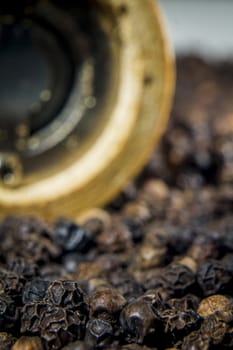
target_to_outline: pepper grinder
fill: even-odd
[[[102,206],[115,196],[130,179],[135,176],[146,162],[165,129],[170,110],[174,86],[174,72],[173,57],[158,4],[151,0],[104,0],[62,1],[25,0],[11,7],[11,0],[0,5],[0,201],[0,216],[11,214],[33,214],[40,215],[48,219],[64,215],[74,218],[92,207]]]

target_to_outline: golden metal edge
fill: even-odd
[[[155,19],[158,23],[162,42],[164,65],[165,69],[164,70],[165,77],[164,78],[164,86],[160,103],[159,124],[160,127],[151,134],[150,141],[147,147],[143,152],[143,157],[138,158],[134,167],[131,168],[123,182],[127,183],[132,177],[136,175],[149,158],[155,144],[159,139],[164,131],[169,117],[169,113],[171,109],[175,78],[174,65],[174,58],[168,42],[167,36],[161,14],[158,4],[155,4],[153,0],[148,0],[148,3],[150,3],[151,9],[154,13]],[[80,212],[78,213],[76,209],[76,203],[82,201],[82,195],[74,191],[63,198],[59,198],[54,202],[44,204],[28,208],[11,208],[0,207],[0,217],[6,214],[16,213],[25,214],[36,214],[48,218],[53,218],[60,215],[66,215],[75,218],[82,214],[91,207],[99,206],[103,205],[116,195],[122,187],[123,183],[121,181],[117,186],[113,186],[108,192],[102,193],[102,197],[82,209],[79,208]],[[105,177],[103,173],[103,184],[105,184]],[[65,205],[64,200],[67,204]]]

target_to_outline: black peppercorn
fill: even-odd
[[[60,220],[56,223],[55,230],[55,234],[54,238],[56,243],[65,251],[69,252],[74,251],[85,252],[90,248],[92,241],[91,235],[89,231],[86,229],[68,220],[62,219],[64,220]]]
[[[226,292],[227,290],[231,290],[233,281],[233,273],[222,263],[220,261],[212,260],[213,261],[206,262],[199,267],[197,273],[197,279],[198,283],[202,290],[205,296],[222,292]]]
[[[29,217],[9,217],[0,223],[0,350],[30,349],[45,350],[156,350],[223,350],[233,348],[233,220],[232,216],[233,180],[232,144],[233,136],[232,112],[233,108],[233,63],[210,65],[194,57],[185,57],[177,60],[178,79],[175,103],[170,124],[160,145],[143,171],[113,204],[104,209],[96,209],[82,215],[78,225],[68,219],[60,219],[53,226],[40,219]]]
[[[172,296],[181,296],[190,291],[191,291],[195,283],[195,275],[192,270],[188,267],[182,264],[176,263],[172,263],[163,270],[158,278],[157,283],[157,287],[167,290],[171,297]]]
[[[85,340],[90,346],[94,347],[99,346],[97,347],[102,347],[110,343],[111,339],[113,335],[113,330],[111,325],[109,322],[99,319],[93,319],[89,321],[88,320],[87,326]]]
[[[74,311],[78,310],[84,314],[88,314],[88,301],[86,293],[82,290],[77,282],[73,281],[53,281],[48,287],[44,297],[44,301],[49,304],[63,307],[67,310],[74,310]]]
[[[122,326],[124,330],[128,334],[131,339],[140,344],[143,343],[144,337],[150,333],[154,332],[156,324],[156,317],[154,313],[150,304],[146,301],[142,299],[138,299],[125,307],[122,311],[120,317],[120,321]]]
[[[11,330],[14,326],[15,331],[17,327],[17,323],[19,316],[18,308],[16,306],[13,300],[9,295],[5,294],[0,294],[0,327],[1,331],[9,330],[10,328]]]
[[[29,282],[27,282],[25,286],[23,291],[22,300],[24,304],[33,302],[42,301],[45,295],[47,289],[50,283],[49,281],[44,280],[40,278],[35,278],[37,279],[34,279]]]

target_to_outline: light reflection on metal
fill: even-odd
[[[67,215],[75,218],[86,210],[104,204],[114,196],[130,178],[136,174],[146,161],[165,128],[170,111],[174,82],[173,57],[168,43],[159,9],[153,0],[96,0],[90,3],[98,25],[107,42],[99,41],[99,46],[106,45],[103,51],[100,50],[97,56],[101,56],[101,63],[98,67],[97,57],[87,56],[77,72],[71,92],[59,114],[44,127],[28,137],[27,128],[18,131],[17,152],[22,153],[22,162],[26,163],[21,183],[17,188],[11,189],[6,186],[0,187],[0,216],[9,213],[24,213],[39,214],[49,218],[61,215]],[[52,99],[51,92],[44,90],[40,96],[41,100],[46,102]],[[102,77],[98,70],[106,68]]]

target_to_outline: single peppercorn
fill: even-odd
[[[12,350],[44,350],[44,347],[40,338],[38,337],[28,337],[24,336],[20,338],[19,338],[12,348]]]
[[[202,290],[204,295],[207,296],[213,294],[224,292],[231,290],[233,283],[233,273],[220,261],[213,260],[204,263],[198,268],[197,275],[197,281]]]
[[[223,295],[213,295],[203,299],[200,303],[197,310],[198,314],[203,317],[207,317],[216,313],[218,313],[222,315],[222,317],[233,319],[233,300],[231,297]]]
[[[84,335],[85,324],[83,321],[83,315],[79,315],[79,313],[59,307],[51,306],[47,306],[40,318],[40,323],[39,323],[41,338],[45,341],[47,349],[58,349],[62,346],[77,339],[81,339]]]
[[[86,327],[86,331],[85,340],[88,344],[94,348],[97,346],[101,348],[101,347],[105,346],[110,343],[113,336],[113,330],[111,325],[109,322],[99,319],[91,319],[93,320],[89,320]]]
[[[192,270],[188,267],[182,264],[177,263],[173,263],[169,265],[161,272],[161,273],[157,280],[156,287],[159,288],[157,287],[167,290],[171,297],[172,296],[181,296],[192,290],[193,285],[194,287],[195,281],[195,275]]]
[[[159,315],[164,327],[164,332],[167,333],[174,334],[178,334],[182,332],[184,334],[198,328],[199,325],[201,321],[201,317],[199,317],[197,313],[193,310],[187,310],[185,311],[173,308],[167,308]]]
[[[105,252],[112,253],[121,252],[131,248],[132,246],[131,234],[127,226],[120,221],[121,220],[114,219],[108,227],[101,233],[97,236],[96,241],[98,248],[101,252]]]
[[[92,238],[90,232],[86,229],[68,220],[62,219],[57,222],[55,226],[54,241],[65,251],[70,252],[74,251],[85,252],[90,248],[92,242]]]
[[[124,297],[115,289],[111,287],[105,286],[98,286],[93,292],[90,298],[90,317],[92,317],[110,320],[118,315],[126,303],[126,301]]]
[[[135,342],[140,344],[143,343],[144,337],[150,333],[154,332],[156,325],[156,317],[154,313],[150,304],[146,301],[142,299],[138,299],[127,306],[122,310],[120,317],[120,321],[124,331],[129,335],[130,339],[134,340]]]

